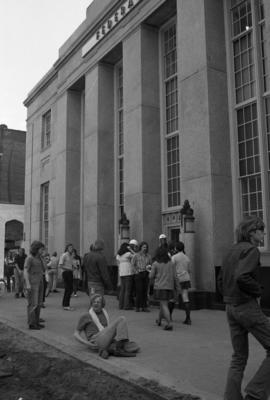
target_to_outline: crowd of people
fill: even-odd
[[[115,293],[106,258],[104,254],[104,242],[98,238],[90,247],[88,252],[81,258],[71,243],[67,244],[63,253],[58,257],[57,252],[53,252],[51,256],[46,250],[45,245],[39,241],[34,241],[30,247],[30,255],[26,255],[24,249],[20,248],[14,257],[9,251],[5,259],[5,274],[7,281],[8,290],[12,290],[12,283],[14,279],[15,297],[27,297],[28,302],[27,311],[29,329],[39,330],[44,327],[43,321],[40,317],[40,309],[45,307],[46,298],[51,293],[57,293],[57,282],[61,277],[64,288],[62,303],[63,310],[68,311],[74,310],[70,303],[72,295],[77,298],[79,289],[85,291],[90,297],[97,294],[104,296],[105,292],[109,294]],[[135,239],[122,243],[115,257],[118,267],[117,297],[119,302],[119,309],[128,310],[134,310],[138,312],[150,312],[149,301],[151,294],[160,304],[159,314],[156,323],[161,326],[163,318],[166,322],[164,330],[172,330],[172,312],[180,292],[188,311],[184,323],[191,324],[189,306],[188,290],[191,286],[190,281],[190,260],[184,253],[184,244],[180,242],[167,244],[167,236],[160,234],[158,247],[152,256],[150,253],[148,243],[144,241],[140,243]]]
[[[140,349],[137,343],[130,341],[126,318],[122,316],[111,322],[105,307],[104,293],[111,294],[113,287],[106,258],[103,252],[105,243],[101,240],[96,240],[82,260],[72,245],[68,244],[59,259],[56,252],[49,256],[43,243],[35,241],[31,244],[29,257],[21,248],[13,259],[9,253],[5,261],[5,273],[9,290],[15,283],[15,298],[27,297],[27,316],[29,329],[39,330],[44,327],[40,312],[46,297],[52,292],[57,292],[57,281],[61,270],[64,289],[62,304],[63,310],[72,311],[70,304],[72,293],[75,297],[79,288],[86,291],[90,299],[89,312],[82,315],[79,320],[74,334],[75,338],[92,349],[98,351],[101,357],[107,358],[112,354],[117,356],[134,357]],[[267,400],[270,393],[270,322],[261,309],[260,304],[261,288],[259,280],[260,254],[258,248],[264,239],[264,223],[259,217],[251,216],[246,218],[238,225],[236,242],[225,257],[218,280],[219,289],[223,294],[231,336],[233,355],[228,374],[224,399],[229,400]],[[166,235],[160,234],[158,247],[151,256],[147,242],[138,243],[135,239],[122,243],[116,255],[118,270],[118,302],[120,310],[133,310],[137,312],[149,312],[149,299],[151,295],[160,304],[156,323],[159,327],[165,319],[164,330],[169,331],[173,329],[172,319],[173,309],[180,295],[186,315],[184,324],[191,325],[189,298],[189,291],[191,287],[191,261],[185,253],[185,247],[183,242],[167,243]],[[248,336],[249,332],[259,341],[266,351],[266,357],[255,376],[246,387],[246,397],[242,396],[242,380],[248,357]]]

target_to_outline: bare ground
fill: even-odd
[[[135,384],[124,381],[80,361],[19,331],[0,323],[0,400],[7,400],[151,400],[158,399],[181,400],[199,400],[198,397],[184,394],[180,394],[158,386],[157,383],[141,379]],[[9,376],[4,377],[6,371]]]

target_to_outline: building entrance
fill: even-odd
[[[179,241],[180,239],[180,228],[169,228],[169,240],[175,242]]]

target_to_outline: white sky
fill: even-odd
[[[0,27],[0,124],[5,124],[11,129],[26,130],[26,109],[23,103],[30,91],[52,66],[58,57],[58,49],[75,30],[86,17],[86,9],[93,0],[0,0],[0,14],[1,18]]]

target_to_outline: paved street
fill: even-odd
[[[184,313],[181,309],[174,312],[174,328],[172,332],[165,331],[155,325],[155,321],[157,314],[157,307],[152,307],[150,313],[137,313],[133,311],[119,311],[116,297],[106,296],[106,307],[112,320],[116,316],[125,315],[127,319],[131,338],[140,344],[141,351],[136,358],[121,358],[111,357],[107,360],[100,359],[97,354],[91,352],[73,338],[73,333],[80,315],[88,309],[88,296],[80,291],[77,298],[72,297],[71,305],[77,308],[74,312],[63,311],[61,306],[62,296],[61,289],[59,293],[53,293],[46,300],[46,308],[42,310],[42,316],[46,321],[46,328],[39,331],[31,331],[27,328],[26,319],[26,299],[14,299],[14,294],[6,294],[0,298],[0,320],[24,332],[97,367],[105,370],[122,378],[138,382],[143,378],[154,380],[167,387],[173,388],[179,392],[197,395],[206,400],[221,400],[224,386],[226,373],[229,363],[231,352],[228,330],[224,311],[208,310],[192,311],[193,326],[186,326],[182,324]],[[264,356],[264,352],[252,337],[250,343],[250,358],[245,376],[244,384],[253,374]]]

